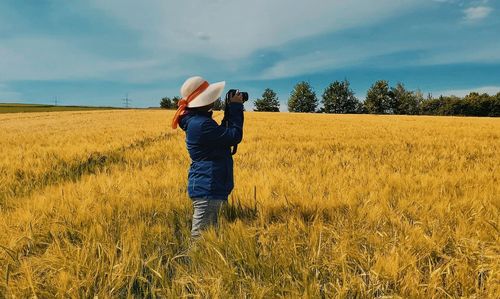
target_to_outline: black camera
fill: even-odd
[[[234,89],[230,89],[227,93],[226,96],[226,102],[227,104],[230,100],[239,90]],[[249,97],[247,92],[240,92],[242,91],[238,92],[242,95],[242,99],[244,103],[245,102],[248,100],[248,96]]]
[[[248,100],[248,93],[246,92],[239,92],[239,90],[234,89],[230,89],[226,94],[224,105],[224,116],[222,122],[223,125],[227,127],[229,125],[230,113],[230,107],[229,109],[230,104],[230,100],[238,91],[242,96],[242,101],[244,102]],[[234,145],[232,148],[231,153],[232,155],[236,154],[238,146]]]

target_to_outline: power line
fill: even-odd
[[[123,100],[123,104],[125,108],[129,108],[130,106],[130,102],[131,104],[132,100],[128,98],[128,93],[127,93],[125,98]]]

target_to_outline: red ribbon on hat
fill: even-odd
[[[184,98],[178,101],[178,108],[176,112],[172,121],[172,129],[176,129],[178,125],[181,116],[185,115],[185,110],[188,104],[204,91],[209,87],[209,83],[205,80],[202,84],[189,95],[184,100]]]

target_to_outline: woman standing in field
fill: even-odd
[[[192,238],[198,238],[203,230],[218,223],[218,213],[223,203],[227,202],[228,196],[234,187],[233,176],[233,161],[231,153],[231,147],[241,142],[243,134],[243,100],[241,94],[237,93],[230,99],[230,115],[227,126],[219,125],[212,119],[212,110],[214,103],[221,95],[225,85],[225,81],[210,84],[201,77],[197,76],[186,80],[180,89],[182,98],[178,103],[179,107],[172,122],[172,128],[176,129],[178,124],[186,133],[186,141],[187,149],[192,160],[188,176],[188,195],[192,200],[194,209],[193,214],[191,234]]]

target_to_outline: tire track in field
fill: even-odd
[[[49,171],[39,174],[33,174],[20,169],[15,172],[16,181],[7,186],[0,191],[0,207],[5,204],[5,200],[9,197],[21,197],[29,195],[33,192],[54,184],[70,181],[77,182],[83,175],[95,174],[112,165],[126,162],[125,157],[126,153],[137,149],[144,149],[158,142],[172,138],[175,135],[171,133],[163,133],[157,136],[149,137],[134,141],[130,144],[119,147],[108,151],[100,152],[93,152],[89,154],[88,158],[84,160],[68,161],[61,160],[54,164]]]

